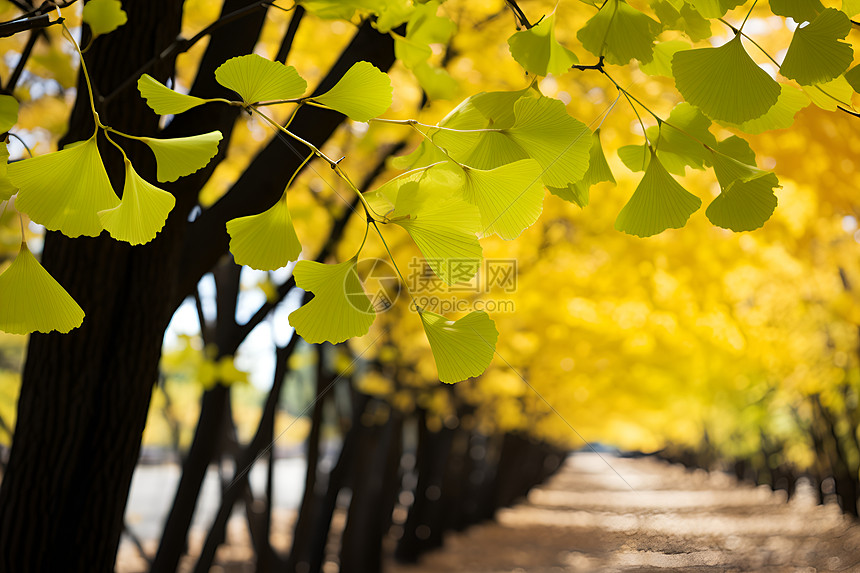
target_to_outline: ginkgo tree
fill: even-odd
[[[714,225],[734,231],[752,231],[764,225],[776,208],[777,175],[759,168],[749,145],[738,135],[725,136],[722,126],[739,135],[789,127],[796,112],[811,103],[854,120],[853,96],[858,74],[848,38],[858,6],[848,1],[840,9],[802,2],[765,4],[710,0],[658,0],[647,6],[618,0],[576,5],[577,18],[565,4],[557,14],[507,2],[516,20],[504,49],[523,68],[522,90],[472,93],[437,123],[386,116],[392,103],[392,83],[384,71],[397,59],[430,98],[451,98],[457,83],[434,53],[440,45],[455,42],[456,26],[446,5],[434,2],[308,0],[294,4],[227,1],[223,18],[188,41],[178,34],[182,1],[163,14],[111,0],[91,0],[83,10],[84,36],[76,40],[57,9],[48,4],[23,19],[50,17],[79,56],[81,77],[71,139],[59,150],[10,163],[0,185],[0,193],[21,215],[51,231],[43,259],[56,280],[36,262],[22,238],[20,254],[0,276],[0,328],[13,333],[68,332],[83,324],[64,370],[75,370],[80,350],[114,336],[114,354],[145,345],[150,375],[158,359],[158,336],[176,305],[173,290],[184,296],[222,253],[226,242],[236,261],[258,270],[276,270],[296,261],[292,276],[314,298],[290,315],[290,323],[307,342],[339,342],[368,333],[376,313],[355,271],[370,232],[386,244],[394,225],[407,233],[442,282],[451,285],[470,280],[479,269],[485,235],[514,239],[540,218],[545,191],[585,208],[593,185],[615,181],[598,126],[570,116],[563,101],[542,94],[539,77],[582,74],[582,81],[608,82],[617,97],[600,122],[621,104],[635,112],[643,143],[616,150],[624,165],[644,175],[614,221],[616,230],[644,238],[684,226],[704,202],[675,179],[691,170],[710,170],[720,191],[704,212]],[[365,222],[365,235],[350,257],[338,262],[301,260],[305,239],[296,232],[288,200],[295,175],[313,160],[325,162],[338,181],[358,197]],[[251,52],[262,27],[261,11],[297,11],[299,7],[323,21],[342,19],[362,26],[321,87],[310,91],[298,68]],[[478,376],[491,364],[500,334],[487,312],[473,311],[461,317],[447,317],[415,305],[442,383]],[[391,163],[403,172],[367,194],[358,189],[341,161],[325,154],[323,144],[345,117],[372,130],[395,127],[421,135],[417,149]],[[262,153],[252,175],[237,181],[237,188],[266,187],[257,196],[233,194],[191,221],[201,186],[211,172],[240,113],[269,128],[281,149]],[[646,98],[620,79],[628,68],[671,78],[684,101],[663,118],[642,101]],[[170,81],[176,56],[207,35],[212,38],[190,93]],[[766,52],[763,40],[747,28],[754,13],[780,16],[796,26],[787,45]],[[60,284],[83,270],[62,267],[63,249],[80,250],[83,265],[120,253],[68,294]],[[89,395],[96,396],[111,377],[129,372],[116,355],[95,360],[103,369],[85,378]],[[132,54],[118,78],[108,74],[141,33],[147,39],[146,53]],[[143,333],[133,335],[132,305],[152,304]],[[111,291],[110,303],[94,308],[114,272],[122,274],[126,290]],[[14,134],[16,100],[8,95],[0,101],[1,116]],[[39,360],[37,349],[63,345],[53,337],[33,337],[30,361]],[[184,239],[215,244],[203,258],[193,246],[172,252]],[[733,36],[719,46],[710,45],[714,26],[727,28]],[[105,430],[97,417],[80,441]],[[288,55],[295,32],[288,29],[283,45]],[[558,39],[571,27],[578,29],[564,45]],[[144,380],[134,394],[148,400]],[[84,311],[94,316],[91,340]],[[94,470],[83,468],[78,481],[86,481]],[[168,23],[168,39],[153,32]],[[104,244],[103,231],[122,246]],[[137,424],[146,408],[134,408]],[[126,462],[118,473],[131,478]],[[115,488],[128,490],[125,477]],[[264,162],[278,156],[284,165]],[[781,64],[773,56],[786,51]]]

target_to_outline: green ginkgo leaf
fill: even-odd
[[[785,84],[780,84],[780,94],[776,104],[766,113],[761,117],[738,124],[729,124],[748,134],[757,134],[772,130],[784,129],[789,127],[793,124],[796,113],[810,104],[810,98],[801,90]]]
[[[478,207],[481,217],[481,237],[496,234],[507,240],[515,239],[538,219],[542,210],[544,191],[541,179],[542,169],[535,160],[526,159],[490,170],[484,170],[465,168],[464,175],[463,198],[469,203]]]
[[[256,54],[250,54],[229,59],[218,67],[215,72],[215,79],[221,85],[239,94],[247,105],[258,102],[294,99],[303,95],[307,88],[307,84],[294,67],[270,60]]]
[[[112,188],[100,156],[95,134],[91,139],[60,151],[13,163],[8,166],[9,178],[18,189],[16,208],[25,213],[35,222],[44,225],[47,229],[61,232],[70,237],[99,235],[103,229],[97,212],[116,207],[120,202]]]
[[[429,44],[446,44],[456,30],[456,25],[450,18],[436,16],[441,3],[437,1],[430,1],[423,4],[415,4],[407,23],[405,37],[396,34],[392,34],[395,39],[395,56],[408,68],[412,69],[426,61],[433,54]]]
[[[721,188],[725,189],[737,181],[746,182],[768,175],[768,172],[761,170],[745,161],[741,161],[718,151],[711,151],[711,160],[715,173]]]
[[[765,175],[748,181],[736,180],[727,187],[723,188],[720,194],[711,203],[706,210],[706,215],[712,224],[737,232],[751,231],[761,227],[772,215],[777,205],[777,198],[772,190],[779,185],[777,177],[771,173],[765,173]]]
[[[780,69],[780,73],[787,78],[796,80],[800,85],[810,85],[830,81],[845,72],[853,61],[853,50],[850,44],[838,41],[847,36],[851,29],[851,22],[846,14],[833,8],[828,8],[807,25],[798,26],[794,34]]]
[[[0,141],[0,201],[8,200],[19,190],[14,186],[9,178],[7,173],[8,167],[9,152],[8,152],[6,141]]]
[[[492,361],[498,336],[498,332],[492,319],[484,311],[474,311],[456,321],[451,321],[442,316],[422,309],[420,316],[434,356],[440,381],[447,383],[456,383],[482,374]]]
[[[179,178],[193,173],[206,166],[209,162],[218,152],[218,145],[222,138],[220,130],[185,138],[159,139],[144,137],[138,138],[148,145],[155,155],[157,166],[157,180],[161,182],[172,182]]]
[[[844,74],[830,81],[810,86],[801,86],[804,92],[815,105],[828,111],[835,111],[841,106],[850,108],[852,96],[854,91],[851,85],[846,79]]]
[[[617,153],[619,157],[627,168],[634,172],[638,172],[646,170],[650,162],[651,153],[649,151],[647,145],[628,145],[618,148]]]
[[[677,52],[691,49],[691,44],[682,40],[671,40],[655,44],[653,55],[654,54],[652,61],[646,64],[640,64],[640,69],[645,73],[649,75],[659,75],[667,77],[673,77],[672,66],[672,59]]]
[[[652,61],[653,55],[653,42],[661,30],[660,24],[632,7],[623,0],[607,0],[599,11],[576,34],[584,48],[596,56],[604,56],[610,64],[625,65],[633,58],[645,63]]]
[[[599,134],[599,129],[593,133],[590,151],[590,159],[588,168],[582,180],[569,185],[565,188],[548,187],[549,191],[565,200],[572,202],[581,207],[587,206],[589,202],[590,188],[596,184],[609,181],[616,182],[604,154]]]
[[[555,16],[554,12],[529,29],[514,33],[508,40],[510,51],[515,60],[528,72],[538,76],[545,76],[549,74],[563,74],[574,64],[579,63],[575,54],[560,44],[555,38],[554,23]]]
[[[94,37],[112,32],[113,31],[127,22],[127,13],[122,8],[121,0],[91,0],[84,5],[82,13],[82,18],[89,26]]]
[[[678,157],[683,164],[697,169],[702,169],[709,158],[709,153],[706,146],[714,146],[718,142],[709,130],[712,122],[695,107],[686,102],[682,102],[673,109],[665,123],[659,128],[655,126],[648,129],[648,135],[655,143],[658,155],[662,159],[663,154],[671,153]]]
[[[780,91],[779,84],[754,62],[744,49],[739,34],[719,48],[705,48],[680,51],[673,56],[672,67],[677,89],[685,99],[713,119],[741,123],[764,115],[777,101]]]
[[[475,233],[481,232],[481,215],[477,207],[468,203],[458,195],[458,188],[439,184],[443,176],[427,176],[425,171],[425,176],[399,186],[394,209],[389,216],[389,220],[405,229],[418,247],[432,270],[447,284],[453,284],[471,279],[480,267],[482,250]],[[453,169],[443,164],[426,170],[448,171]]]
[[[146,101],[148,106],[156,113],[160,115],[165,115],[178,114],[203,104],[207,103],[208,100],[176,92],[165,86],[147,74],[143,74],[138,81],[138,89],[142,96]]]
[[[842,0],[841,12],[842,11],[852,18],[860,12],[860,0]]]
[[[83,310],[56,280],[44,269],[27,248],[26,244],[22,244],[20,252],[11,264],[0,276],[0,330],[14,334],[27,334],[35,332],[47,333],[55,330],[62,333],[66,333],[82,324],[85,314]]]
[[[18,118],[19,105],[17,100],[13,97],[9,95],[0,95],[0,133],[6,133],[14,126]]]
[[[819,13],[823,11],[824,7],[819,0],[769,0],[770,8],[773,13],[780,16],[789,17],[799,23],[809,21],[813,21]]]
[[[654,11],[664,28],[675,29],[684,32],[692,41],[696,42],[708,38],[712,35],[711,30],[710,21],[705,18],[690,5],[683,1],[679,10],[670,1],[660,1],[653,4]],[[654,47],[656,51],[660,44]]]
[[[615,228],[620,231],[641,237],[653,236],[670,228],[682,228],[689,218],[701,205],[701,200],[687,191],[668,173],[659,160],[652,152],[648,166],[643,177],[630,200],[622,209],[615,222]]]
[[[361,61],[355,64],[350,68],[331,90],[319,96],[314,96],[314,101],[340,112],[356,121],[365,122],[384,113],[390,107],[392,100],[392,89],[389,77],[368,62]]]
[[[850,84],[854,91],[860,93],[860,64],[858,64],[844,74],[844,77],[849,84]]]
[[[293,225],[287,202],[286,191],[274,206],[259,214],[237,218],[227,222],[226,229],[231,238],[229,247],[237,264],[245,265],[257,270],[272,271],[283,267],[299,258],[302,248]]]
[[[463,174],[461,169],[451,166],[450,162],[444,160],[425,167],[418,168],[398,176],[388,181],[375,190],[364,194],[364,198],[375,216],[381,219],[392,216],[401,189],[406,188],[406,193],[414,193],[416,188],[421,185],[432,188],[443,189],[446,196],[451,190],[463,188]]]
[[[688,0],[694,9],[705,18],[711,19],[723,17],[728,10],[732,9],[743,3],[743,0]]]
[[[125,181],[122,199],[119,205],[112,209],[100,211],[98,215],[102,225],[114,239],[136,245],[147,243],[163,228],[168,215],[175,205],[175,198],[169,193],[160,189],[149,183],[137,174],[129,160],[125,159]]]
[[[592,140],[590,130],[581,122],[567,114],[564,104],[559,100],[543,97],[541,98],[522,98],[516,101],[514,107],[515,123],[511,128],[504,130],[505,134],[516,143],[532,158],[538,161],[544,171],[541,178],[546,186],[563,187],[582,179],[588,167]]]
[[[338,264],[330,265],[305,260],[297,262],[294,271],[297,286],[314,294],[312,300],[289,315],[289,321],[299,335],[308,343],[317,343],[328,342],[336,344],[357,336],[361,336],[367,333],[375,318],[375,312],[370,300],[364,291],[356,269],[358,259],[354,258]]]
[[[479,169],[493,169],[512,162],[528,158],[528,154],[505,134],[494,130],[512,127],[515,121],[514,108],[517,101],[524,98],[533,99],[534,91],[527,89],[510,92],[484,92],[470,97],[449,113],[438,125],[444,129],[432,134],[433,143],[447,150],[450,157],[462,164]],[[449,131],[453,129],[464,131]]]
[[[459,90],[459,82],[452,77],[444,68],[436,67],[429,65],[426,61],[413,67],[412,71],[426,95],[431,100],[448,99],[453,99]]]

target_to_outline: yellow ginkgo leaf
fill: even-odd
[[[307,84],[294,67],[264,58],[256,54],[250,54],[229,59],[216,69],[215,74],[216,81],[223,86],[236,92],[248,104],[264,101],[286,100],[301,97],[307,88]]]
[[[125,159],[125,182],[122,200],[116,208],[102,211],[98,213],[101,223],[113,238],[136,245],[151,241],[163,227],[169,213],[175,205],[175,197],[147,182],[135,172],[130,162]]]
[[[147,74],[143,74],[138,81],[138,89],[147,104],[156,114],[163,115],[178,114],[208,102],[208,100],[185,94],[179,93],[170,89]]]
[[[127,23],[127,14],[122,8],[122,4],[120,0],[91,0],[84,5],[82,13],[83,21],[88,24],[94,37],[112,32],[119,27]]]
[[[387,75],[368,62],[361,61],[355,64],[348,70],[332,89],[322,95],[312,98],[317,102],[342,113],[355,121],[365,122],[384,113],[390,107],[392,100],[392,89],[390,79]]]
[[[27,248],[26,244],[22,244],[19,254],[9,267],[0,276],[0,330],[14,334],[28,334],[36,331],[46,333],[56,330],[62,333],[66,333],[82,324],[85,314],[83,310],[56,280],[44,269]]]
[[[269,271],[278,269],[299,258],[302,248],[293,225],[287,203],[286,191],[277,203],[269,209],[259,214],[238,218],[227,222],[226,226],[231,239],[229,248],[237,264],[246,265],[254,269]]]
[[[434,356],[440,381],[447,383],[454,383],[482,374],[489,365],[494,355],[498,332],[492,319],[483,311],[474,311],[456,321],[451,321],[442,316],[422,309],[420,316]]]
[[[157,164],[157,180],[161,182],[172,182],[179,178],[193,173],[206,166],[209,162],[218,152],[218,145],[222,138],[220,130],[189,137],[167,139],[160,139],[141,137],[141,141],[148,145],[155,155]]]
[[[70,237],[99,235],[103,228],[98,216],[99,211],[116,207],[120,202],[112,188],[100,156],[95,133],[92,138],[63,150],[10,164],[7,169],[10,180],[19,189],[15,208],[31,217],[34,222],[44,225],[47,229],[61,232]]]
[[[0,143],[0,201],[7,200],[18,191],[17,189],[11,182],[7,174],[9,154],[5,141]]]

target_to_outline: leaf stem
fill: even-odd
[[[372,218],[369,213],[373,210],[369,205],[363,195],[339,166],[339,161],[334,161],[311,143],[307,141],[273,120],[252,106],[248,106],[246,109],[260,117],[272,127],[306,146],[314,154],[327,162],[334,172],[345,181],[352,190],[356,193],[363,205],[369,218]]]
[[[752,5],[750,9],[744,19],[738,31],[738,34],[742,32],[744,26],[756,5],[758,0],[754,0]]]
[[[88,91],[90,105],[97,131],[101,124],[99,120],[99,116],[96,110],[95,105],[94,94],[91,82],[86,66],[83,53],[64,22],[61,22],[64,37],[72,44],[79,55],[80,59],[80,65],[84,76]]]

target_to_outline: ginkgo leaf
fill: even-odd
[[[401,189],[406,188],[406,193],[414,193],[416,188],[423,185],[428,188],[442,189],[444,194],[449,195],[451,190],[463,188],[463,172],[446,161],[441,161],[429,166],[419,168],[400,175],[388,181],[375,190],[364,194],[365,199],[375,215],[381,218],[392,217]]]
[[[176,92],[165,86],[147,74],[143,74],[138,81],[138,89],[142,96],[146,101],[148,106],[156,113],[160,115],[165,115],[178,114],[203,104],[207,103],[208,100]]]
[[[13,97],[9,95],[0,95],[0,133],[6,133],[17,123],[19,106],[18,101]]]
[[[671,2],[665,1],[660,1],[653,4],[654,11],[664,28],[676,29],[685,33],[689,38],[695,42],[708,38],[712,35],[711,30],[710,21],[705,18],[690,5],[685,2],[683,2],[679,10]],[[654,48],[656,49],[660,44]]]
[[[754,62],[744,49],[739,34],[719,48],[705,48],[680,51],[674,55],[672,67],[677,89],[685,99],[711,118],[736,123],[741,123],[764,115],[777,101],[780,91],[779,84]]]
[[[350,338],[366,334],[375,318],[375,312],[370,300],[364,291],[356,270],[357,258],[337,264],[331,265],[305,260],[297,262],[294,271],[297,286],[314,294],[313,299],[289,315],[289,323],[304,340],[309,343],[329,342],[335,345]]]
[[[714,225],[737,232],[751,231],[761,227],[772,215],[777,205],[777,198],[772,190],[779,185],[777,177],[771,173],[765,173],[765,175],[748,181],[736,180],[722,191],[711,203],[706,210],[706,216]]]
[[[293,225],[287,203],[286,191],[274,206],[259,214],[237,218],[227,222],[226,227],[231,238],[229,247],[237,264],[245,265],[258,270],[271,271],[278,269],[299,258],[302,248]]]
[[[362,61],[355,64],[349,69],[331,90],[319,96],[313,96],[315,101],[342,113],[355,121],[365,122],[384,113],[390,107],[392,100],[392,89],[389,77],[368,62]]]
[[[790,17],[798,23],[809,21],[813,21],[821,11],[825,8],[819,0],[770,0],[770,9],[774,14],[786,17]]]
[[[307,88],[307,84],[294,67],[264,58],[256,54],[249,54],[229,59],[218,67],[215,72],[215,79],[221,85],[239,94],[245,103],[250,104],[263,101],[285,100],[297,98],[303,95]]]
[[[493,129],[504,129],[514,125],[514,107],[517,101],[525,97],[530,97],[531,91],[526,89],[512,92],[484,92],[470,97],[449,113],[438,125],[445,128],[431,136],[434,143],[447,150],[448,154],[459,163],[480,169],[492,169],[516,161],[528,158],[528,154],[506,135]],[[449,131],[453,129],[464,131]]]
[[[413,73],[427,96],[430,100],[449,99],[454,98],[459,89],[459,82],[456,80],[443,68],[431,66],[426,62],[423,62],[412,69]]]
[[[808,85],[830,81],[845,72],[853,61],[853,50],[850,44],[838,41],[847,36],[851,29],[851,22],[846,14],[833,8],[828,8],[807,25],[797,26],[779,72],[786,78],[793,79],[802,85]]]
[[[65,290],[41,265],[34,257],[25,244],[22,243],[20,252],[11,264],[0,276],[0,330],[14,334],[28,334],[34,332],[48,333],[55,330],[62,333],[66,333],[82,324],[85,314],[83,310]]]
[[[504,132],[544,169],[542,178],[545,186],[564,187],[583,178],[588,167],[591,144],[591,132],[584,124],[568,115],[563,102],[550,98],[524,98],[517,100],[514,106],[515,124]]]
[[[860,13],[860,0],[842,0],[841,10],[845,13],[850,17],[853,17],[859,13]]]
[[[854,91],[860,93],[860,64],[858,64],[844,74],[844,77],[849,84],[850,84]]]
[[[682,228],[689,218],[701,205],[701,199],[690,193],[678,184],[665,169],[658,158],[652,153],[648,166],[643,177],[630,200],[622,209],[615,222],[615,228],[620,231],[641,237],[656,235],[669,228]]]
[[[407,23],[405,37],[394,34],[395,42],[395,55],[406,67],[412,69],[424,62],[433,54],[429,45],[434,43],[446,44],[456,29],[456,24],[450,18],[436,16],[441,2],[431,1],[423,4],[415,4]]]
[[[456,321],[451,321],[440,315],[421,309],[420,316],[435,360],[440,381],[447,383],[455,383],[482,374],[492,361],[498,336],[498,332],[492,319],[484,311],[473,311]]]
[[[737,181],[746,182],[768,175],[767,171],[761,170],[754,166],[742,161],[738,160],[723,153],[711,151],[711,161],[713,165],[715,174],[721,187],[725,189]]]
[[[652,61],[646,64],[640,64],[640,70],[649,75],[661,75],[667,77],[673,77],[672,66],[672,59],[677,52],[691,49],[691,44],[682,40],[671,40],[658,43],[654,48],[653,57]]]
[[[112,188],[100,156],[95,135],[81,144],[56,152],[9,164],[8,174],[12,184],[19,188],[15,205],[18,210],[27,214],[34,222],[44,225],[47,229],[61,232],[70,237],[99,235],[103,229],[97,213],[102,210],[115,208],[120,202]]]
[[[206,166],[209,162],[218,152],[218,145],[222,138],[220,130],[207,133],[183,138],[163,139],[144,137],[138,138],[151,148],[156,158],[157,168],[157,180],[161,182],[172,182],[179,178],[193,173]]]
[[[573,202],[581,207],[587,206],[589,202],[590,188],[597,183],[608,181],[616,182],[604,154],[599,135],[599,129],[592,134],[592,140],[589,165],[583,179],[564,188],[549,187],[550,192],[568,201]]]
[[[685,166],[702,169],[709,156],[706,146],[714,146],[718,142],[709,130],[711,121],[706,117],[695,107],[687,102],[683,102],[674,107],[669,117],[662,126],[649,128],[647,133],[655,144],[659,158],[664,153],[672,153],[680,159]]]
[[[747,141],[737,136],[733,135],[719,142],[714,148],[717,152],[721,153],[750,166],[756,167],[756,155]]]
[[[554,24],[556,19],[554,13],[542,19],[538,24],[528,29],[514,33],[508,40],[510,51],[515,60],[528,72],[538,76],[545,76],[549,74],[563,74],[574,64],[579,63],[575,54],[560,44],[555,38]]]
[[[89,26],[94,37],[112,32],[113,31],[127,22],[127,13],[122,8],[121,0],[91,0],[84,5],[82,13],[82,18]]]
[[[482,250],[475,233],[482,231],[480,211],[456,194],[456,188],[439,185],[436,176],[410,181],[399,187],[395,202],[395,208],[389,217],[390,221],[405,229],[418,247],[432,270],[447,284],[453,284],[471,279],[480,267]],[[432,168],[443,171],[452,169],[443,164]]]
[[[576,34],[584,48],[596,56],[604,56],[610,64],[625,65],[633,58],[646,63],[653,59],[653,42],[661,30],[660,24],[632,7],[623,0],[608,0],[598,12]]]
[[[169,193],[160,189],[149,183],[137,174],[129,160],[125,159],[125,180],[122,199],[119,205],[112,209],[100,211],[98,215],[102,225],[114,239],[137,245],[150,242],[163,227],[168,215],[175,205],[175,198]]]
[[[846,79],[844,75],[827,82],[810,86],[802,86],[803,91],[815,105],[828,111],[836,111],[839,106],[851,107],[850,102],[854,91],[851,85]]]
[[[711,19],[715,18],[719,18],[725,15],[727,11],[734,8],[743,3],[743,0],[689,0],[694,9],[698,12],[705,18]]]
[[[651,155],[646,145],[627,145],[621,147],[617,150],[617,154],[627,168],[634,172],[645,171],[649,164]]]
[[[542,171],[540,166],[534,159],[527,159],[505,165],[492,170],[481,170],[470,168],[464,170],[463,196],[466,201],[478,207],[481,215],[481,236],[487,236],[495,233],[505,240],[515,239],[538,219],[542,210],[544,192],[541,176]]]
[[[780,84],[780,94],[775,105],[761,117],[738,124],[727,123],[749,134],[757,134],[768,131],[788,128],[793,124],[796,113],[810,104],[810,98],[801,90],[785,84]]]
[[[7,174],[9,154],[6,142],[4,141],[0,141],[0,201],[8,200],[17,192],[17,188],[12,183]]]

